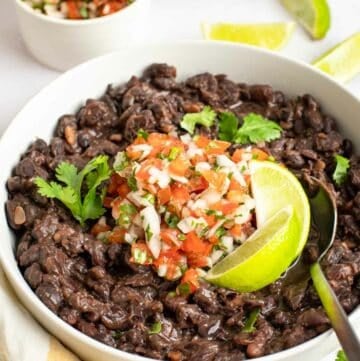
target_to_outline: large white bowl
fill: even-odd
[[[22,153],[32,140],[39,137],[49,141],[57,120],[62,114],[74,112],[87,98],[100,96],[109,83],[121,83],[127,81],[132,74],[140,74],[145,67],[153,62],[167,62],[176,66],[180,78],[206,71],[226,74],[232,79],[243,82],[270,84],[290,95],[310,93],[320,101],[325,111],[336,117],[343,133],[354,141],[355,146],[360,149],[359,117],[360,113],[360,102],[346,90],[329,78],[305,64],[293,61],[279,55],[250,47],[217,43],[193,42],[150,46],[135,48],[126,52],[112,53],[86,63],[64,74],[34,97],[15,118],[0,141],[0,154],[2,154],[2,167],[0,177],[0,200],[3,205],[8,197],[5,187],[7,179]],[[25,281],[17,266],[14,256],[14,235],[7,224],[4,208],[2,206],[0,216],[1,241],[0,246],[0,258],[6,274],[22,302],[38,320],[45,327],[85,360],[94,361],[105,360],[109,361],[122,360],[132,361],[149,360],[142,357],[120,351],[100,343],[84,335],[64,322],[49,310],[36,296]],[[288,350],[258,359],[258,361],[301,360],[319,360],[338,346],[335,335],[331,330],[312,340]],[[351,320],[356,328],[360,330],[360,308],[351,314]]]
[[[16,9],[20,30],[26,46],[32,55],[41,63],[57,70],[63,71],[90,59],[113,51],[126,48],[143,40],[146,34],[146,18],[149,8],[150,0],[137,0],[125,8],[111,15],[92,19],[80,20],[59,19],[36,12],[21,0],[15,0]]]

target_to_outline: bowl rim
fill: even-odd
[[[180,41],[152,42],[145,44],[137,44],[123,50],[114,51],[87,61],[72,68],[59,76],[44,87],[26,102],[19,112],[15,115],[0,138],[0,150],[4,139],[10,132],[18,118],[27,113],[28,109],[42,97],[59,83],[66,81],[71,78],[73,74],[89,66],[102,63],[106,58],[110,58],[119,54],[128,54],[135,50],[139,49],[143,50],[148,48],[157,47],[193,46],[206,48],[209,47],[224,47],[236,49],[241,48],[246,49],[251,52],[262,54],[291,63],[299,68],[304,68],[318,74],[347,94],[347,96],[351,98],[360,104],[360,100],[347,89],[344,85],[337,82],[328,75],[302,61],[290,58],[286,56],[263,49],[248,45],[217,41],[213,42],[198,40],[184,40]],[[0,263],[11,285],[17,293],[22,293],[22,298],[20,302],[23,303],[22,299],[26,298],[26,304],[31,306],[36,309],[37,313],[41,314],[49,320],[54,326],[65,329],[66,333],[86,345],[95,348],[101,352],[117,357],[124,358],[129,361],[148,361],[153,359],[133,353],[126,352],[109,346],[86,335],[64,321],[50,310],[37,296],[25,280],[17,265],[14,252],[13,251],[14,259],[6,259],[1,251],[0,254]],[[281,351],[276,353],[263,356],[253,360],[264,361],[272,361],[274,356],[278,356],[277,360],[289,360],[293,356],[310,349],[315,345],[330,339],[335,335],[333,329],[329,329],[313,338],[296,346]],[[349,316],[351,322],[360,320],[360,306],[358,306]],[[31,312],[26,308],[32,317],[37,319],[33,312]],[[16,270],[14,270],[12,262],[16,262]],[[7,231],[11,232],[9,225]],[[3,224],[7,224],[6,218]],[[0,243],[0,252],[2,247]]]
[[[89,26],[93,25],[100,24],[114,20],[118,17],[125,16],[130,13],[136,10],[141,6],[148,0],[135,0],[130,4],[124,8],[117,11],[111,14],[105,16],[88,19],[68,19],[58,18],[46,15],[35,11],[22,0],[15,0],[15,2],[22,10],[38,19],[40,21],[47,23],[58,25],[68,26],[72,27],[81,26]]]

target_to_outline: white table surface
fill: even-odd
[[[190,39],[202,39],[199,25],[201,21],[265,22],[286,21],[292,19],[280,5],[278,0],[152,0],[151,10],[147,20],[152,22],[148,32],[148,39],[152,41]],[[0,0],[0,135],[7,125],[24,104],[43,87],[61,74],[49,69],[38,63],[29,55],[22,42],[17,26],[13,2],[15,0]],[[311,41],[301,28],[297,27],[295,33],[287,46],[281,51],[284,55],[309,62],[328,49],[360,29],[360,2],[356,0],[329,0],[332,12],[332,26],[326,38],[320,41]],[[346,85],[354,94],[360,96],[360,76],[358,76]],[[324,361],[332,361],[336,358],[332,355]]]

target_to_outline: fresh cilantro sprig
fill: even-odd
[[[256,329],[254,326],[260,313],[260,310],[261,309],[257,308],[252,311],[251,312],[245,323],[244,328],[243,326],[242,332],[249,333],[251,333],[255,331]]]
[[[209,106],[205,106],[201,112],[195,113],[188,113],[184,115],[182,120],[180,124],[181,127],[191,134],[193,134],[195,130],[195,126],[198,125],[202,125],[206,127],[211,127],[214,123],[216,116],[216,112]]]
[[[255,144],[262,141],[271,141],[280,138],[282,129],[280,125],[266,118],[259,114],[250,113],[243,117],[243,122],[242,126],[238,128],[239,122],[237,117],[232,112],[225,112],[220,114],[219,118],[219,137],[221,140],[230,141],[239,144],[248,144],[253,143]]]
[[[97,219],[106,212],[102,205],[105,189],[99,191],[99,186],[110,177],[111,171],[108,164],[108,157],[102,154],[88,162],[86,166],[79,172],[73,164],[66,162],[60,163],[56,169],[56,178],[59,182],[53,181],[49,182],[40,177],[36,177],[34,181],[38,188],[38,192],[43,196],[57,199],[65,205],[69,209],[76,220],[82,225],[89,219]]]
[[[336,163],[336,167],[334,172],[332,176],[333,179],[337,185],[341,185],[345,180],[346,179],[348,170],[350,166],[350,163],[348,159],[340,155],[336,155],[334,156]]]
[[[339,350],[337,354],[336,360],[334,361],[348,361],[348,359],[344,351],[343,350]]]

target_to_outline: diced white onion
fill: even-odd
[[[170,172],[170,177],[174,180],[181,183],[186,184],[188,183],[188,179],[185,177],[175,175],[171,173]]]
[[[151,167],[149,170],[150,177],[149,178],[149,183],[153,183],[151,184],[157,183],[161,189],[166,188],[169,184],[171,180],[169,175],[166,171],[162,170],[159,170],[159,169],[155,167]]]
[[[147,157],[151,152],[153,148],[151,145],[147,144],[136,144],[131,146],[131,149],[136,152],[142,152],[142,156],[140,157],[140,161],[141,160]]]
[[[183,219],[177,224],[177,226],[182,232],[186,234],[192,231],[196,231],[197,233],[201,233],[207,226],[205,219],[201,217],[197,218],[193,217],[187,217]]]
[[[216,231],[224,224],[226,220],[224,219],[220,219],[222,220],[218,220],[215,225],[211,228],[207,234],[208,239],[209,238],[215,235]]]
[[[158,259],[160,252],[161,248],[160,235],[160,218],[154,206],[148,206],[141,211],[140,214],[142,218],[143,227],[146,236],[148,229],[151,233],[150,238],[146,237],[146,241],[149,248],[154,257]]]
[[[206,162],[200,162],[196,164],[195,169],[198,172],[207,171],[205,170],[210,170],[211,168],[210,164]]]
[[[127,243],[131,244],[135,242],[137,238],[136,236],[132,234],[127,232],[127,234],[126,232],[124,238]]]
[[[224,251],[220,250],[214,250],[211,254],[210,256],[213,264],[217,263],[223,255],[224,253]]]
[[[214,189],[210,188],[208,188],[198,196],[198,199],[202,199],[203,200],[209,205],[216,203],[221,200],[222,196],[221,194]]]
[[[234,248],[233,243],[233,238],[229,236],[224,236],[221,238],[221,242],[227,253],[231,253],[232,252]]]
[[[180,136],[180,139],[183,143],[188,144],[192,142],[192,138],[191,138],[190,134],[187,133],[187,134]]]
[[[165,276],[167,272],[167,265],[165,264],[163,264],[159,266],[157,272],[159,277],[165,277]]]

